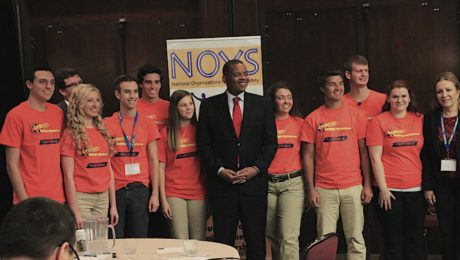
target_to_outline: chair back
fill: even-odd
[[[338,243],[338,237],[336,233],[328,233],[317,239],[311,243],[303,250],[301,259],[308,260],[336,260],[336,255]]]

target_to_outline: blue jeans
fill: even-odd
[[[116,191],[116,202],[119,215],[119,223],[115,226],[116,238],[143,238],[147,237],[149,216],[148,212],[149,192],[148,188],[141,183],[131,183],[126,186]]]

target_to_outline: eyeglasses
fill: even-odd
[[[72,87],[74,87],[79,86],[77,85],[84,83],[82,81],[71,83],[67,85],[65,85],[65,88]]]
[[[74,255],[73,258],[74,259],[80,260],[78,253],[76,251],[73,246],[69,244],[69,247],[73,254]]]
[[[77,252],[74,248],[69,242],[65,241],[58,246],[59,247],[60,247],[65,243],[67,242],[69,246],[69,250],[70,248],[69,252],[73,254],[73,259],[75,259],[80,260],[79,256]]]

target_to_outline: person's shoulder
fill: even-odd
[[[200,103],[204,104],[209,103],[214,103],[219,102],[224,99],[226,99],[226,95],[225,92],[220,94],[219,94],[208,97]]]
[[[416,120],[420,120],[423,119],[424,116],[423,113],[419,112],[408,112],[408,117]]]
[[[374,117],[370,120],[369,119],[369,124],[375,124],[380,123],[384,121],[392,120],[393,118],[393,116],[387,111],[385,111],[381,113]]]
[[[114,123],[117,123],[119,119],[118,116],[118,112],[114,112],[113,114],[104,118],[103,119],[104,126],[105,125],[107,126]]]
[[[316,117],[321,114],[326,112],[325,107],[326,106],[322,105],[320,106],[309,113],[305,118],[305,120],[310,119]]]
[[[299,122],[303,122],[304,120],[305,119],[301,117],[296,115],[291,115],[290,117],[293,121],[297,123]]]
[[[159,99],[158,103],[162,105],[169,105],[170,102],[167,100],[163,99]]]
[[[12,108],[7,114],[7,115],[12,116],[19,116],[27,111],[28,107],[27,103],[24,101]]]
[[[253,93],[249,92],[245,92],[245,98],[249,98],[259,100],[263,100],[267,99],[266,97]]]
[[[346,103],[343,103],[343,106],[344,112],[348,111],[348,113],[352,114],[353,116],[360,117],[364,117],[367,121],[367,116],[365,112],[359,109],[359,108]]]
[[[370,92],[373,97],[377,99],[382,100],[380,99],[386,100],[387,95],[384,93],[383,93],[370,89]]]
[[[46,107],[47,111],[54,113],[63,113],[61,108],[58,105],[50,103],[46,103]]]

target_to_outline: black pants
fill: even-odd
[[[384,242],[384,259],[389,260],[418,260],[423,259],[423,235],[426,206],[425,200],[422,192],[399,192],[391,191],[396,199],[392,201],[391,210],[386,211],[379,207],[378,214],[382,227]],[[378,195],[376,199],[378,200]]]
[[[435,203],[439,227],[442,238],[443,260],[460,260],[460,178],[441,177],[440,185],[435,192],[437,202]]]
[[[234,247],[238,222],[238,220],[241,220],[243,227],[243,231],[247,249],[246,254],[248,260],[265,260],[265,232],[266,222],[267,200],[267,196],[241,196],[237,198],[211,198],[210,201],[213,215],[214,237],[215,242],[220,242]]]
[[[143,238],[147,237],[149,216],[148,207],[149,199],[150,197],[148,188],[147,188],[140,183],[138,185],[134,185],[128,189],[122,188],[116,191],[116,202],[119,215],[119,221],[115,228],[117,238]]]

